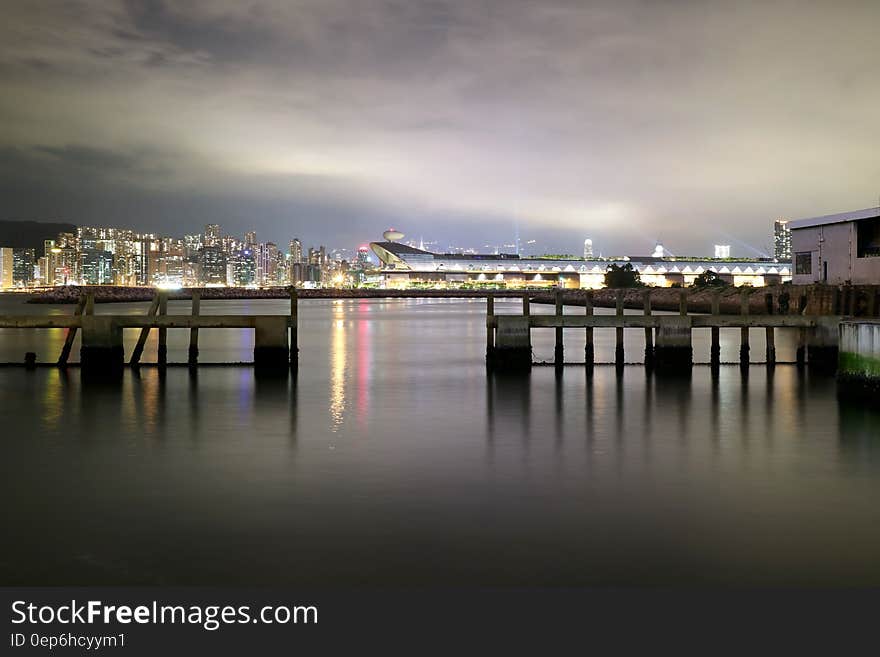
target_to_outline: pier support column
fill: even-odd
[[[279,315],[258,317],[255,320],[254,361],[255,368],[261,372],[286,372],[289,366],[290,352],[288,338],[288,316]]]
[[[839,355],[837,377],[841,392],[861,398],[867,398],[873,401],[880,399],[880,322],[846,321],[839,325]]]
[[[494,306],[494,296],[490,293],[488,293],[486,301],[487,306],[486,325],[486,361],[488,366],[491,359],[495,344]]]
[[[592,327],[585,327],[585,366],[591,369],[594,365],[595,358],[594,351],[594,333]],[[588,290],[585,297],[585,315],[590,318],[594,313],[593,300],[593,294],[591,290]]]
[[[798,367],[803,367],[807,362],[807,330],[802,328],[797,330],[797,349],[795,353],[795,357]],[[798,299],[798,315],[805,315],[807,311],[807,306],[810,302],[806,292],[802,292]],[[813,296],[814,288],[810,287],[810,295]]]
[[[503,315],[498,315],[494,317],[496,322],[495,341],[488,364],[495,371],[530,371],[532,364],[532,348],[530,338],[529,316]]]
[[[82,344],[80,352],[80,359],[83,374],[93,377],[113,377],[121,375],[124,363],[123,334],[122,328],[117,325],[113,317],[96,315],[82,315]]]
[[[556,367],[561,367],[564,363],[563,329],[561,325],[555,328],[555,338],[554,363]],[[562,290],[558,288],[555,291],[555,314],[557,318],[562,318],[564,311]]]
[[[654,350],[653,327],[647,327],[644,329],[645,337],[644,359],[645,367],[649,369],[653,368],[654,362]],[[651,298],[651,290],[647,289],[644,293],[643,302],[643,308],[644,316],[648,317],[652,315]]]
[[[198,346],[199,328],[190,328],[190,342],[188,350],[188,363],[191,368],[198,364],[198,358],[199,350]],[[192,292],[192,305],[191,309],[193,318],[200,316],[200,293],[197,289]]]
[[[291,286],[289,290],[290,298],[290,367],[293,371],[298,368],[298,293],[296,286]]]
[[[658,373],[663,371],[672,372],[690,371],[693,364],[692,331],[692,322],[690,316],[679,316],[677,317],[663,317],[657,329],[654,351],[654,364]]]
[[[838,362],[839,351],[840,317],[816,317],[817,326],[807,330],[807,357],[809,367],[813,370],[824,372],[835,372]]]
[[[710,328],[711,335],[710,358],[710,363],[712,367],[716,367],[720,366],[720,327],[714,326]],[[711,314],[715,316],[720,315],[720,290],[713,291],[711,302]]]
[[[741,327],[741,334],[740,361],[740,367],[748,367],[750,362],[750,358],[749,327]],[[744,288],[740,291],[741,311],[741,315],[746,316],[750,314],[749,303],[750,302],[751,290]]]
[[[615,328],[615,364],[617,368],[623,367],[625,362],[624,343],[624,329],[622,325]],[[626,290],[622,289],[616,290],[616,316],[621,318],[624,314],[624,305]]]
[[[161,367],[167,366],[167,328],[161,327],[158,330],[157,363]],[[163,316],[167,315],[168,292],[160,292],[159,301],[158,315]]]

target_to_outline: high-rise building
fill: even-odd
[[[246,233],[245,232],[244,244],[246,248],[253,248],[257,244],[255,231],[251,231]]]
[[[205,245],[200,251],[199,258],[199,277],[202,283],[208,285],[225,285],[227,282],[227,260],[226,255],[220,246]]]
[[[277,282],[277,260],[278,250],[276,245],[271,242],[258,244],[256,248],[256,258],[257,282],[261,285],[275,285]]]
[[[233,258],[233,284],[237,286],[244,286],[253,285],[256,281],[256,261],[254,251],[246,248],[236,252]]]
[[[714,258],[730,258],[731,249],[730,245],[723,245],[716,244],[714,247]]]
[[[217,224],[207,224],[205,227],[205,233],[203,242],[205,246],[218,246],[221,242],[221,227]]]
[[[0,289],[4,289],[13,287],[13,248],[9,247],[0,247]]]
[[[13,248],[13,285],[16,287],[33,287],[35,278],[35,250],[30,248]]]
[[[296,237],[289,242],[289,256],[292,264],[301,264],[303,261],[303,250],[301,241]]]
[[[592,239],[588,238],[584,240],[583,255],[585,260],[593,258],[593,243]]]
[[[774,221],[774,257],[780,261],[791,261],[792,257],[791,246],[791,231],[788,220],[780,220]]]
[[[107,251],[95,248],[87,248],[80,251],[80,271],[81,283],[85,285],[106,285],[113,284],[114,280],[113,269],[113,254]]]

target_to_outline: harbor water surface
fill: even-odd
[[[340,588],[656,586],[879,586],[880,575],[880,411],[839,400],[834,379],[788,366],[696,366],[690,378],[653,376],[642,367],[537,367],[527,376],[490,376],[485,369],[485,303],[478,300],[371,300],[309,300],[300,304],[299,369],[287,379],[256,379],[252,369],[242,366],[127,370],[119,384],[83,383],[78,369],[0,367],[4,539],[0,548],[0,581],[5,584],[162,584],[296,585]],[[64,331],[0,331],[0,361],[21,362],[26,350],[51,363],[60,351]],[[254,340],[248,331],[201,331],[201,361],[249,361]],[[202,301],[202,313],[286,313],[286,301]],[[0,297],[3,314],[72,313],[71,307],[25,305],[21,296]],[[186,361],[188,330],[169,332],[169,361]],[[535,360],[552,359],[553,330],[534,331]],[[597,361],[613,361],[614,330],[597,330]],[[583,360],[583,330],[566,330],[566,360]],[[722,361],[738,359],[740,330],[722,330]],[[643,331],[626,334],[627,361],[642,360]],[[779,361],[794,360],[794,336],[781,331],[776,341]],[[99,304],[97,313],[145,312],[146,304]],[[709,361],[707,332],[695,332],[695,360]],[[763,360],[763,331],[752,334],[752,359]],[[498,300],[496,312],[518,312],[517,301]],[[155,361],[156,339],[152,335],[143,359]],[[171,302],[170,313],[188,313],[187,302]],[[125,333],[129,353],[136,333]]]

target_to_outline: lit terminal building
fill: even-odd
[[[592,259],[554,259],[542,257],[523,257],[513,254],[436,254],[393,241],[371,242],[370,247],[379,259],[381,283],[387,288],[430,287],[442,288],[493,285],[506,288],[536,287],[553,287],[598,289],[604,286],[604,276],[609,266],[631,264],[644,284],[668,288],[674,284],[690,285],[698,275],[710,270],[733,285],[751,285],[756,287],[791,281],[791,264],[775,262],[771,259],[726,259],[722,260],[650,256]]]

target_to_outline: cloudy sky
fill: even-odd
[[[713,243],[730,243],[743,256],[767,249],[773,218],[809,216],[876,205],[880,194],[880,1],[536,0],[4,0],[0,32],[0,219],[68,220],[182,234],[216,221],[234,235],[253,227],[261,238],[285,244],[291,236],[345,248],[377,237],[389,225],[426,240],[469,245],[536,239],[549,251],[577,252],[588,235],[604,253],[648,253],[659,238],[674,254],[708,253]]]

